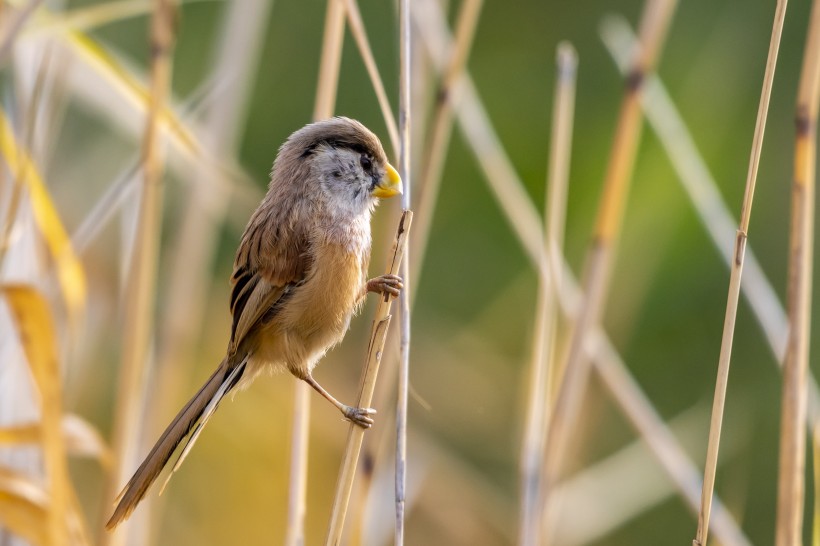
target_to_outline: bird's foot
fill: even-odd
[[[387,274],[369,280],[367,281],[366,288],[368,292],[373,292],[388,295],[394,297],[398,297],[401,291],[404,287],[402,278],[396,275]]]
[[[344,406],[342,410],[345,419],[365,429],[371,428],[374,423],[374,419],[369,416],[377,414],[376,410],[371,408],[363,408],[348,406]]]

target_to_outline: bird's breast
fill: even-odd
[[[329,242],[318,242],[311,247],[313,262],[311,270],[302,284],[294,289],[290,302],[283,311],[282,326],[303,339],[306,344],[316,349],[324,349],[340,341],[348,327],[351,317],[355,310],[364,282],[364,265],[365,255],[345,245]]]

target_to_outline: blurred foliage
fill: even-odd
[[[519,453],[537,278],[488,189],[469,147],[455,129],[422,277],[410,281],[418,296],[414,313],[411,382],[420,400],[410,400],[410,426],[456,460],[468,478],[458,483],[438,457],[410,459],[410,479],[418,491],[408,519],[409,544],[509,544],[515,536]],[[696,216],[653,132],[645,127],[605,320],[605,326],[628,366],[665,419],[711,404],[729,274]],[[597,34],[602,16],[621,12],[635,25],[642,2],[486,0],[468,67],[498,133],[539,211],[543,202],[556,43],[572,41],[580,58],[566,245],[567,258],[579,274],[595,213],[622,89],[621,78]],[[279,544],[285,533],[292,377],[262,378],[220,410],[159,503],[155,544]],[[774,7],[774,2],[688,0],[679,4],[659,70],[732,211],[739,214]],[[738,317],[724,435],[740,443],[718,472],[717,491],[754,543],[769,543],[774,533],[780,383],[773,356],[744,301]],[[274,0],[237,157],[262,193],[279,143],[311,119],[326,3],[316,0]],[[789,5],[748,241],[781,297],[785,288],[794,107],[809,1]],[[88,317],[84,336],[70,345],[64,396],[69,410],[98,425],[109,437],[119,351],[121,240],[116,220],[81,256],[88,278]],[[67,100],[64,114],[52,124],[54,147],[43,173],[69,231],[75,230],[95,202],[139,149],[140,141],[110,123],[93,107]],[[211,268],[190,273],[206,277],[209,288],[202,324],[189,378],[176,395],[180,406],[219,362],[228,336],[228,282],[234,250],[251,205],[234,199]],[[182,5],[172,91],[180,103],[207,83],[226,3],[193,0]],[[313,410],[306,543],[318,544],[324,535],[346,428],[334,410],[317,398]],[[633,431],[595,379],[577,432],[575,471],[604,458],[636,440]],[[607,545],[687,543],[694,535],[697,521],[681,498],[670,496],[593,544]],[[362,120],[386,140],[386,131],[359,53],[347,32],[336,112]],[[367,308],[342,345],[326,357],[316,376],[344,401],[353,400],[372,307]],[[398,65],[397,24],[393,2],[359,1],[387,91],[396,106]],[[92,30],[90,36],[143,72],[148,68],[147,17],[134,17]],[[163,315],[173,240],[193,182],[168,176],[158,315]],[[93,529],[98,525],[102,471],[88,461],[72,461],[72,474]],[[373,274],[381,269],[397,213],[397,203],[384,203],[375,217]],[[392,411],[380,407],[376,427],[392,438]],[[2,93],[12,108],[14,78],[4,74]],[[382,513],[393,505],[392,491],[375,501]],[[65,10],[95,4],[94,0],[66,1]],[[689,454],[701,464],[705,449],[698,444]],[[700,433],[705,439],[709,424],[703,411]],[[381,453],[389,467],[391,447]]]

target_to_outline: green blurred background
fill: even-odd
[[[536,274],[503,217],[459,129],[454,131],[422,276],[409,282],[417,297],[413,318],[411,383],[408,544],[496,545],[514,543],[517,521],[518,467],[537,282]],[[698,464],[702,465],[728,285],[728,271],[693,210],[652,130],[645,128],[641,145],[604,323],[621,355],[664,419],[688,416],[680,438]],[[566,245],[567,260],[579,274],[597,207],[623,85],[598,33],[602,17],[616,12],[637,24],[642,2],[486,0],[468,66],[487,111],[534,204],[543,209],[556,44],[565,39],[577,48],[579,64]],[[156,544],[280,544],[284,537],[293,377],[262,378],[219,411],[163,497],[153,536]],[[739,214],[775,2],[688,0],[679,4],[658,69],[733,213]],[[780,389],[779,373],[756,320],[743,299],[738,318],[717,491],[753,543],[770,544],[774,533]],[[311,120],[326,4],[317,0],[275,0],[270,11],[237,158],[262,192],[278,146],[291,132]],[[782,300],[785,288],[794,109],[809,3],[793,0],[789,7],[773,92],[749,241]],[[119,238],[115,228],[96,240],[82,257],[90,279],[89,318],[83,343],[72,353],[67,392],[68,407],[110,432],[119,353]],[[82,221],[92,204],[137,152],[140,141],[118,130],[90,106],[69,102],[46,173],[70,231]],[[653,458],[639,472],[624,473],[618,489],[591,493],[613,510],[642,495],[643,480],[663,491],[588,545],[687,544],[695,534],[696,517],[671,488]],[[170,406],[182,405],[220,360],[228,335],[227,291],[233,252],[253,203],[237,200],[230,203],[230,221],[218,229],[218,251],[208,270],[190,272],[208,279],[207,296],[191,370]],[[227,2],[209,1],[182,4],[173,78],[173,94],[181,103],[208,80]],[[314,396],[306,543],[319,544],[324,535],[346,428],[330,406]],[[572,473],[602,461],[636,441],[635,433],[596,379],[592,380],[577,430]],[[390,155],[386,130],[359,54],[348,32],[345,41],[336,113],[358,118],[381,136]],[[398,27],[394,2],[362,0],[359,6],[394,109],[398,94]],[[342,401],[354,399],[373,304],[369,304],[342,345],[326,357],[316,374]],[[147,69],[148,18],[138,16],[91,31],[91,36],[138,68]],[[163,317],[171,265],[171,244],[192,186],[177,175],[168,176],[157,316]],[[383,429],[384,484],[373,501],[375,518],[389,531],[392,520],[392,398],[389,394],[375,426]],[[398,213],[399,202],[385,202],[375,215],[373,274],[381,270]],[[94,463],[80,461],[72,468],[93,521],[100,501],[102,473]],[[559,518],[565,525],[590,526],[597,516],[583,503]],[[67,10],[96,3],[71,1]],[[460,3],[447,6],[452,18]],[[421,87],[433,91],[434,79]]]

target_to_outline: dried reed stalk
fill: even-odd
[[[299,546],[305,544],[304,522],[306,513],[307,495],[308,451],[309,446],[311,389],[304,381],[294,381],[294,416],[292,425],[291,444],[290,477],[288,499],[288,517],[285,544],[289,546]],[[324,35],[313,115],[314,121],[332,117],[335,108],[344,36],[344,8],[338,0],[328,0],[324,30]]]
[[[541,517],[543,512],[541,463],[543,459],[545,436],[551,403],[550,395],[553,371],[557,307],[558,279],[563,248],[563,238],[574,112],[577,54],[570,44],[562,43],[558,45],[556,79],[552,123],[547,199],[545,206],[545,247],[538,291],[529,383],[528,406],[521,458],[519,545],[534,546],[540,543]]]
[[[0,65],[5,63],[14,45],[16,39],[26,22],[33,14],[43,0],[29,0],[29,2],[20,8],[16,13],[15,17],[4,26],[6,30],[5,35],[0,38]]]
[[[820,426],[815,426],[812,431],[813,476],[814,478],[814,499],[820,499]],[[812,546],[820,546],[820,502],[814,501],[812,524]]]
[[[399,268],[400,274],[404,282],[404,288],[399,297],[399,307],[400,327],[398,389],[396,409],[395,519],[395,546],[404,546],[407,450],[407,424],[409,369],[409,358],[411,327],[410,298],[409,254],[405,247],[405,253]],[[402,197],[402,208],[409,211],[411,204],[411,95],[411,34],[410,0],[399,0],[400,54],[399,95],[399,170],[404,186]]]
[[[792,204],[787,302],[788,321],[790,326],[783,372],[783,390],[781,410],[780,454],[775,545],[790,546],[802,543],[804,500],[806,432],[804,428],[807,398],[807,374],[809,353],[814,236],[814,212],[818,107],[820,103],[820,0],[815,0],[812,6],[797,99],[794,176],[791,188]]]
[[[151,52],[151,89],[143,145],[143,163],[144,177],[140,202],[137,237],[133,250],[126,294],[122,359],[114,423],[114,464],[107,480],[104,498],[104,511],[108,513],[110,500],[116,496],[117,489],[126,479],[135,455],[142,405],[144,372],[152,328],[153,305],[155,301],[157,265],[162,214],[163,162],[158,136],[160,116],[164,109],[171,79],[172,52],[175,32],[176,10],[174,0],[155,0],[151,24],[150,46]],[[107,545],[124,543],[125,535],[134,527],[123,526],[127,530],[116,533],[101,533],[100,544]]]
[[[325,544],[335,546],[340,544],[349,500],[365,430],[357,425],[350,423],[345,452],[336,487],[330,523]],[[372,399],[387,332],[391,317],[389,313],[393,301],[386,295],[379,303],[373,322],[365,366],[362,377],[358,402],[358,407],[369,407]],[[408,234],[412,221],[413,211],[405,210],[400,218],[396,236],[391,254],[392,258],[387,269],[387,274],[397,274],[405,252]]]
[[[343,3],[348,17],[349,27],[359,50],[372,84],[387,128],[392,150],[397,151],[400,147],[399,130],[380,74],[366,33],[360,11],[356,0],[337,0]]]
[[[569,347],[564,363],[564,376],[558,391],[554,410],[549,421],[544,463],[545,495],[547,500],[558,478],[575,418],[581,404],[590,367],[585,348],[588,333],[599,323],[607,293],[611,269],[624,212],[634,158],[636,154],[642,120],[640,106],[640,98],[646,75],[652,72],[658,56],[676,4],[675,0],[650,0],[646,5],[641,24],[640,47],[637,51],[626,84],[626,92],[622,104],[592,242],[587,255],[583,285],[584,300],[572,331]]]
[[[497,195],[501,210],[533,265],[540,266],[541,234],[537,212],[523,197],[523,184],[513,168],[491,125],[467,71],[462,75],[463,99],[456,105],[458,118],[467,141],[472,148],[491,190]],[[603,331],[599,331],[600,340],[594,344],[600,349],[593,359],[597,371],[616,402],[641,436],[646,440],[653,454],[672,480],[681,496],[695,512],[698,507],[700,486],[697,468],[663,421],[630,373]],[[443,52],[450,50],[450,39],[445,16],[440,6],[432,0],[419,0],[414,5],[413,13],[429,55],[438,71],[442,72],[447,63]],[[745,545],[749,544],[729,514],[717,501],[712,528],[722,543],[729,545]],[[581,294],[569,267],[564,265],[562,275],[561,306],[570,319],[576,316]]]
[[[419,202],[412,249],[415,257],[413,261],[411,275],[417,280],[421,272],[439,193],[442,174],[449,147],[454,118],[454,105],[459,99],[460,89],[457,85],[464,71],[471,50],[483,0],[465,0],[461,5],[457,19],[454,40],[446,66],[443,70],[436,98],[431,131],[425,147],[419,180]]]
[[[739,226],[736,236],[721,346],[705,465],[703,489],[696,536],[693,542],[693,546],[706,546],[712,498],[714,487],[721,429],[727,388],[733,338],[739,298],[744,256],[752,203],[766,123],[769,102],[787,3],[787,0],[778,0],[775,15],[760,100]]]

